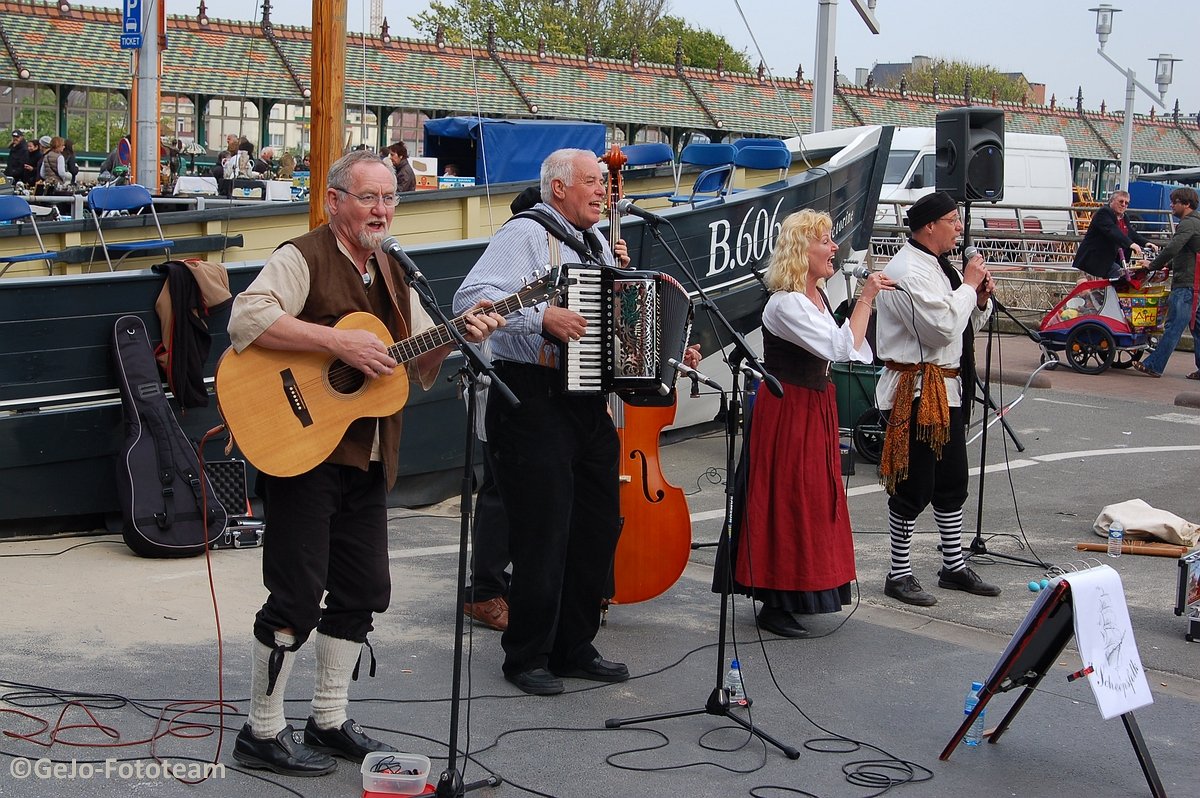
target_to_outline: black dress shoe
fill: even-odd
[[[553,695],[562,693],[565,689],[562,681],[545,668],[534,668],[529,670],[511,674],[505,672],[505,679],[515,685],[524,692],[531,695]]]
[[[795,638],[809,637],[810,632],[797,621],[791,613],[780,608],[764,605],[760,610],[757,617],[759,627],[782,637]]]
[[[588,663],[562,671],[554,671],[558,676],[569,678],[577,678],[594,681],[616,683],[628,680],[630,676],[628,669],[625,664],[605,660],[598,655]]]
[[[311,715],[307,722],[304,733],[304,743],[313,749],[356,762],[362,762],[367,754],[375,752],[397,752],[396,748],[367,736],[360,725],[349,719],[339,726],[331,729],[320,729]]]
[[[235,740],[233,756],[239,763],[249,768],[270,770],[283,775],[307,777],[324,775],[335,771],[338,765],[331,757],[306,745],[304,741],[304,734],[288,725],[273,738],[261,739],[254,737],[249,724],[245,724]]]
[[[948,571],[943,567],[938,573],[938,586],[947,589],[959,590],[982,596],[993,597],[1000,595],[1002,589],[997,586],[986,582],[973,571],[969,566],[956,571]]]

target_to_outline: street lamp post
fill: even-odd
[[[1157,105],[1165,109],[1164,101],[1167,90],[1173,78],[1173,64],[1181,59],[1174,58],[1169,54],[1160,54],[1157,58],[1147,59],[1156,62],[1156,80],[1158,95],[1138,81],[1133,70],[1121,66],[1103,51],[1112,30],[1113,15],[1122,10],[1101,2],[1098,7],[1089,10],[1096,13],[1095,29],[1100,45],[1097,52],[1101,57],[1126,77],[1126,86],[1119,188],[1128,191],[1132,145],[1135,88],[1140,89]]]

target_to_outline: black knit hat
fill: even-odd
[[[907,224],[910,230],[915,231],[928,224],[957,209],[957,205],[953,198],[945,191],[939,191],[920,198],[909,210],[907,214]]]

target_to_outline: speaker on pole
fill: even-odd
[[[995,202],[1003,199],[1004,167],[1004,112],[993,108],[965,107],[939,112],[936,118],[936,144],[935,171],[936,189],[948,192],[958,202]]]

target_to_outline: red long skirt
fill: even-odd
[[[746,504],[736,556],[735,579],[742,586],[775,591],[809,593],[836,590],[855,579],[853,544],[844,487],[841,482],[835,387],[831,383],[823,392],[785,383],[782,400],[763,390],[755,398],[750,434]]]

